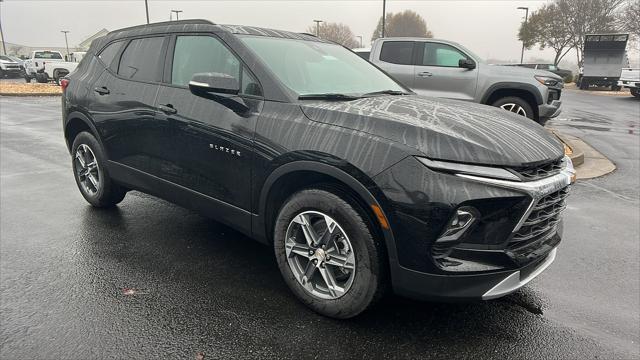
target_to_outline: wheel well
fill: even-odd
[[[273,228],[277,214],[284,203],[290,196],[301,190],[311,188],[320,188],[328,190],[346,198],[347,201],[358,207],[366,216],[376,237],[382,238],[383,234],[378,221],[375,221],[376,217],[370,205],[345,183],[329,175],[313,171],[302,170],[285,174],[274,183],[270,189],[267,198],[265,212],[266,235],[269,242],[273,242]]]
[[[70,152],[76,136],[81,132],[86,131],[90,133],[95,136],[95,135],[87,123],[82,120],[78,118],[74,118],[69,120],[66,126],[65,131],[65,137],[67,142],[67,146]]]
[[[534,95],[530,92],[526,90],[516,89],[508,89],[499,89],[493,92],[486,101],[484,104],[491,105],[498,100],[505,97],[518,97],[526,101],[531,107],[534,113],[535,119],[537,119],[539,115],[538,110],[538,104],[536,99]]]
[[[53,72],[53,78],[61,76],[59,75],[62,74],[67,75],[68,73],[69,72],[65,69],[55,69]]]

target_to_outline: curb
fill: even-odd
[[[580,138],[564,134],[560,134],[557,129],[550,129],[550,131],[564,143],[573,153],[568,155],[574,160],[574,156],[579,163],[574,162],[574,166],[576,170],[577,180],[590,179],[602,176],[613,172],[616,168],[615,164]]]
[[[581,148],[580,144],[577,144],[575,140],[580,140],[576,138],[571,140],[569,137],[559,133],[556,129],[551,129],[551,131],[565,146],[565,154],[569,156],[573,163],[574,167],[581,166],[584,162],[584,152]]]
[[[0,93],[0,96],[22,97],[39,96],[60,96],[63,94],[61,93]]]

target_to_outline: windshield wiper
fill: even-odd
[[[366,93],[362,95],[364,97],[368,96],[383,95],[407,95],[411,93],[397,90],[380,90],[382,91],[378,91]]]
[[[299,100],[342,100],[346,101],[360,99],[360,97],[356,96],[337,93],[327,93],[323,94],[305,94],[298,97]]]

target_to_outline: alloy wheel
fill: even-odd
[[[508,103],[501,105],[500,108],[517,114],[520,115],[527,117],[527,113],[523,107],[517,104],[513,103]]]
[[[316,211],[306,211],[296,215],[289,224],[286,232],[285,247],[287,262],[295,278],[309,294],[321,299],[336,299],[344,295],[350,288],[355,277],[355,257],[354,250],[348,237],[341,226],[333,219],[327,215]]]
[[[100,188],[100,178],[99,167],[95,155],[89,146],[85,144],[80,144],[77,149],[74,160],[75,162],[76,174],[78,177],[80,183],[87,193],[92,196],[96,194]]]

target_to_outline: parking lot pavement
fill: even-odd
[[[61,130],[59,98],[0,98],[0,358],[194,358],[199,351],[207,358],[270,358],[274,357],[331,358],[570,358],[638,358],[639,330],[638,163],[639,159],[638,102],[631,99],[602,97],[567,92],[564,99],[565,112],[550,125],[584,139],[615,162],[619,170],[602,178],[585,181],[574,185],[566,215],[565,237],[555,263],[537,279],[515,294],[495,301],[451,304],[417,302],[393,297],[354,320],[340,321],[320,317],[296,301],[281,279],[271,249],[195,213],[140,193],[131,192],[115,210],[96,211],[85,203],[75,186]]]

